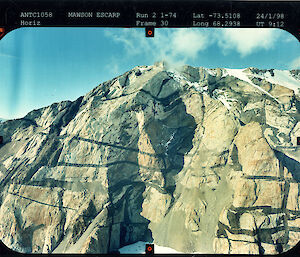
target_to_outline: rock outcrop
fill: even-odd
[[[139,66],[114,79],[103,83],[84,96],[73,102],[65,101],[28,113],[24,118],[0,123],[0,136],[4,137],[0,148],[0,238],[8,247],[19,252],[32,253],[108,253],[138,241],[153,241],[159,245],[170,247],[181,252],[219,253],[274,254],[289,250],[300,240],[300,150],[295,141],[300,135],[299,111],[300,91],[299,71],[260,70],[253,68],[242,70],[196,68],[184,65],[179,71],[168,70],[167,63],[157,63],[152,66]]]

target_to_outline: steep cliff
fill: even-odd
[[[114,79],[103,83],[84,96],[73,102],[65,101],[28,113],[24,118],[0,123],[0,136],[4,137],[0,148],[0,239],[9,247],[19,252],[54,253],[105,253],[115,251],[121,247],[139,241],[153,241],[159,245],[173,248],[180,252],[223,253],[259,253],[272,254],[288,250],[300,240],[300,151],[295,139],[300,136],[300,88],[299,71],[262,70],[251,68],[243,70],[195,68],[187,65],[176,71],[170,70],[163,61],[152,66],[139,66]]]

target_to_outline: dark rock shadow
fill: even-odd
[[[185,105],[182,101],[178,92],[165,98],[154,100],[154,103],[158,102],[163,104],[165,113],[169,114],[164,120],[153,119],[145,128],[146,132],[156,153],[158,153],[162,156],[164,163],[163,175],[165,180],[165,190],[172,195],[176,187],[174,177],[177,174],[184,168],[184,155],[190,151],[193,147],[192,142],[193,136],[194,138],[195,129],[197,125],[193,116],[187,113]]]
[[[158,98],[152,95],[148,92],[139,92],[145,98],[151,101],[154,105],[159,104],[163,106],[166,118],[162,120],[158,119],[154,112],[150,119],[146,120],[144,129],[155,151],[155,157],[159,162],[164,164],[161,170],[163,176],[165,180],[165,186],[161,189],[172,196],[176,186],[174,176],[180,172],[184,166],[184,155],[192,149],[192,140],[194,136],[196,125],[194,118],[189,114],[187,114],[185,105],[182,101],[178,92],[174,93],[167,97],[163,98]],[[108,252],[113,252],[126,245],[132,244],[138,241],[153,242],[152,232],[149,228],[150,221],[141,215],[144,199],[143,194],[146,188],[145,182],[142,181],[138,172],[139,168],[125,164],[117,164],[108,168],[108,192],[111,204],[109,210],[109,218],[111,217],[109,237],[109,243]],[[120,159],[138,163],[138,151],[130,151],[130,148],[134,149],[138,149],[138,145],[139,135],[135,138],[127,134],[126,129],[129,125],[138,129],[138,122],[134,111],[130,111],[130,118],[124,122],[119,124],[114,125],[122,128],[120,138],[127,138],[126,142],[131,142],[130,146],[125,143],[126,147],[120,148],[114,148]],[[149,167],[149,175],[151,176],[153,167]],[[152,186],[160,188],[159,184]]]
[[[292,174],[292,177],[297,181],[295,182],[300,183],[300,163],[297,161],[289,157],[280,151],[274,150],[276,158],[280,161],[280,165],[283,167],[286,167],[288,171]]]
[[[116,117],[125,113],[129,115],[125,121],[120,118],[116,118],[114,126],[111,130],[116,132],[115,136],[120,138],[120,142],[109,148],[111,157],[110,160],[115,164],[108,167],[107,175],[108,177],[108,192],[110,204],[108,208],[108,224],[109,228],[108,237],[108,253],[113,253],[122,247],[140,241],[153,241],[151,232],[148,228],[150,221],[139,214],[142,212],[143,193],[147,189],[138,172],[138,144],[139,136],[135,111],[116,110]],[[128,126],[135,128],[133,135],[128,135]]]

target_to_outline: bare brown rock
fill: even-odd
[[[262,254],[274,254],[289,250],[300,240],[299,155],[295,140],[300,134],[297,92],[282,85],[271,83],[264,74],[274,72],[252,68],[243,71],[250,80],[245,80],[228,74],[226,69],[210,69],[185,66],[178,71],[171,71],[164,61],[151,66],[136,67],[122,75],[100,85],[74,102],[66,101],[30,112],[22,119],[0,122],[0,133],[4,139],[0,149],[0,239],[9,247],[19,252],[30,253],[111,253],[126,245],[141,241],[149,241],[187,253]]]

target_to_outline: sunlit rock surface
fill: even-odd
[[[139,241],[150,242],[185,253],[228,253],[273,254],[285,251],[296,245],[300,238],[300,163],[300,151],[295,142],[300,135],[299,112],[300,108],[299,71],[260,70],[255,68],[248,68],[244,70],[198,68],[187,66],[174,70],[169,69],[167,63],[161,62],[151,66],[139,66],[112,80],[105,82],[74,102],[66,101],[28,113],[23,119],[0,122],[0,134],[3,138],[3,143],[0,147],[0,238],[8,247],[19,252],[32,253],[109,253]]]

